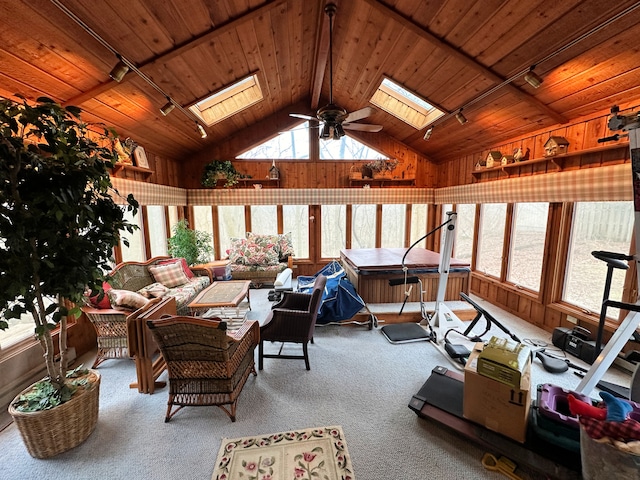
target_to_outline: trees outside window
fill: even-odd
[[[538,202],[540,203],[519,203],[514,205],[513,215],[512,230],[507,277],[508,282],[539,292],[541,279],[549,205],[548,203]]]
[[[500,278],[501,274],[506,215],[506,203],[490,203],[481,205],[478,246],[478,256],[476,264],[476,270],[495,277]]]

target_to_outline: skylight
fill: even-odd
[[[443,112],[422,99],[412,92],[397,84],[385,77],[371,99],[371,103],[391,114],[419,130],[431,123],[444,114]]]
[[[201,100],[188,108],[208,126],[211,126],[255,104],[263,99],[263,95],[258,80],[257,75],[253,74]]]

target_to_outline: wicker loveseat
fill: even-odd
[[[175,259],[164,256],[153,258],[145,262],[125,262],[118,264],[108,277],[106,288],[107,294],[101,299],[95,299],[82,309],[85,314],[95,327],[97,335],[98,353],[93,366],[94,368],[107,359],[129,357],[127,330],[127,323],[146,311],[158,298],[173,297],[176,302],[176,313],[186,314],[191,300],[211,282],[205,272],[191,272],[194,278],[171,276],[171,282],[167,281],[168,287],[163,286],[153,274],[149,267],[160,267],[165,265],[169,268],[159,270],[166,277],[168,270],[175,271],[180,270],[184,272],[182,259]],[[175,267],[179,263],[180,269]],[[158,274],[157,278],[164,278]]]
[[[284,234],[256,234],[248,231],[245,238],[231,238],[231,246],[227,251],[228,258],[231,263],[232,280],[250,280],[255,288],[265,283],[273,284],[279,273],[288,268],[293,268],[293,262],[294,252],[290,233]]]

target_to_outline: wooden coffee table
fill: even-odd
[[[247,311],[251,310],[249,288],[251,281],[238,280],[234,281],[226,281],[214,282],[208,287],[198,294],[188,306],[191,315],[205,317],[203,318],[218,317],[227,322],[229,328],[239,328],[244,321]]]

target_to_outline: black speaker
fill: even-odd
[[[552,343],[561,350],[565,351],[590,364],[594,362],[597,355],[595,345],[595,341],[589,340],[590,332],[582,327],[575,327],[571,329],[563,327],[556,327],[552,334]]]

